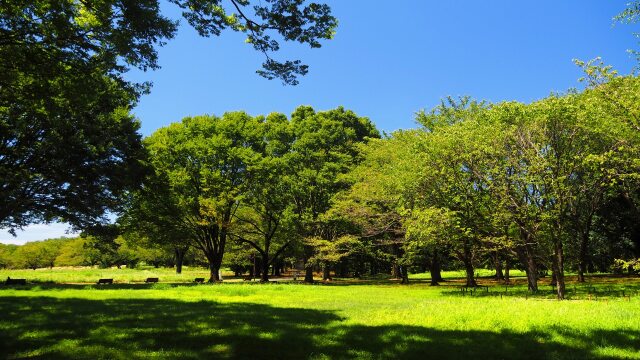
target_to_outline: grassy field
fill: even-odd
[[[120,284],[101,286],[81,284],[90,270],[39,270],[39,279],[65,279],[66,284],[44,283],[13,287],[0,286],[0,358],[95,359],[177,358],[314,359],[458,359],[462,358],[519,359],[640,359],[640,280],[636,278],[593,277],[588,285],[569,285],[569,301],[555,301],[550,287],[543,285],[539,294],[525,297],[526,288],[519,284],[506,289],[487,280],[489,291],[461,292],[459,280],[453,279],[438,287],[430,287],[420,279],[405,287],[389,281],[334,281],[329,284],[306,285],[289,283],[268,284],[248,283],[207,284],[165,283],[150,285],[125,282],[143,279],[151,274],[134,270],[123,271]],[[158,270],[158,276],[169,276],[169,270]],[[185,274],[190,279],[196,275],[189,270]]]

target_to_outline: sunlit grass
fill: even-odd
[[[539,294],[529,295],[522,283],[506,288],[489,282],[489,291],[479,289],[472,293],[460,291],[461,279],[451,279],[437,287],[430,287],[426,281],[415,281],[407,287],[390,281],[378,284],[350,285],[340,279],[326,284],[307,285],[290,283],[164,284],[123,284],[110,286],[47,284],[0,288],[0,357],[17,358],[33,357],[50,358],[268,358],[323,359],[346,358],[405,358],[424,359],[493,358],[537,359],[640,358],[640,279],[625,277],[593,277],[588,284],[575,284],[577,293],[569,295],[570,301],[555,301],[551,287],[542,284]]]
[[[84,267],[82,268],[64,268],[42,269],[33,270],[27,269],[7,270],[9,269],[0,269],[0,282],[8,277],[15,278],[23,278],[30,282],[78,283],[96,283],[99,278],[112,278],[117,283],[127,283],[142,282],[149,277],[158,277],[161,282],[192,282],[197,277],[203,277],[208,280],[209,274],[209,270],[204,268],[196,267],[184,267],[181,274],[176,274],[175,269],[167,268],[157,268],[149,267],[141,269],[115,268],[109,268],[105,269]],[[234,275],[230,271],[224,271],[222,277]]]

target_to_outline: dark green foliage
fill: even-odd
[[[141,182],[139,160],[144,157],[138,132],[139,123],[127,112],[149,88],[149,84],[136,84],[124,80],[123,74],[131,68],[157,69],[157,47],[175,35],[178,23],[161,15],[158,0],[130,1],[44,1],[29,0],[25,1],[4,1],[0,13],[0,137],[0,195],[4,202],[0,207],[0,227],[12,232],[30,223],[57,221],[68,222],[77,228],[84,228],[105,221],[105,212],[118,211],[123,195]],[[319,39],[330,39],[337,24],[328,6],[312,3],[305,6],[304,1],[271,1],[266,4],[232,0],[228,4],[233,11],[223,9],[221,0],[195,0],[191,1],[173,0],[185,10],[184,16],[204,36],[217,35],[226,28],[247,33],[251,43],[268,58],[259,74],[269,78],[281,78],[284,83],[297,84],[296,75],[307,73],[307,67],[296,60],[280,63],[270,58],[267,53],[278,50],[279,46],[268,34],[274,29],[287,41],[295,41],[319,47]],[[249,19],[243,10],[252,6],[256,19]]]

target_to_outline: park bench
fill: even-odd
[[[206,278],[195,278],[194,282],[197,283],[203,283],[205,279]]]
[[[243,281],[251,281],[253,280],[253,276],[251,275],[247,275],[249,276],[244,276],[243,279]]]
[[[113,279],[109,278],[100,278],[97,283],[98,285],[103,284],[113,284]]]
[[[5,285],[26,285],[26,279],[11,279],[9,276],[5,282]]]
[[[152,277],[145,279],[145,283],[157,283],[159,280],[159,278],[150,278]]]
[[[467,285],[463,286],[462,285],[461,290],[462,292],[466,292],[471,291],[472,293],[476,291],[479,288],[484,288],[487,293],[489,292],[489,287],[487,286],[478,285],[474,286],[465,286]]]

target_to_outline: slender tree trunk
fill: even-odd
[[[538,273],[537,265],[535,259],[535,255],[533,249],[531,245],[531,237],[525,230],[521,229],[521,239],[523,242],[523,244],[517,248],[517,253],[520,261],[525,267],[525,271],[527,276],[528,286],[528,290],[534,292],[538,291],[537,279],[538,281]]]
[[[305,245],[303,250],[304,254],[304,258],[305,274],[304,282],[307,283],[312,283],[314,282],[313,277],[313,270],[312,265],[308,263],[308,259],[312,256],[313,252],[313,248],[311,246]]]
[[[505,261],[504,281],[507,285],[510,281],[510,262],[509,258],[506,258]]]
[[[464,262],[466,274],[466,286],[477,286],[477,284],[474,277],[474,270],[473,266],[470,261],[465,260]]]
[[[564,267],[564,263],[563,246],[561,240],[557,239],[555,242],[554,251],[554,258],[556,274],[556,281],[557,297],[559,301],[565,299],[565,286]]]
[[[432,277],[435,281],[439,282],[443,282],[445,281],[441,273],[441,263],[439,253],[436,249],[433,254],[431,267],[430,269]]]
[[[408,284],[409,282],[407,267],[405,266],[399,266],[399,270],[401,278],[401,284]]]
[[[441,276],[440,271],[441,271],[437,251],[434,251],[431,261],[429,265],[429,269],[431,278],[430,286],[437,286],[441,280]]]
[[[401,278],[400,269],[400,267],[395,261],[392,265],[392,272],[391,274],[393,279],[397,279]]]
[[[322,268],[323,274],[323,278],[322,278],[324,281],[329,280],[331,280],[330,271],[330,270],[329,266],[325,264]]]
[[[175,247],[175,256],[176,274],[181,274],[182,272],[183,263],[187,248],[179,247]]]
[[[475,279],[474,269],[472,261],[472,254],[470,245],[467,239],[464,246],[464,251],[463,262],[465,267],[466,275],[466,286],[477,286]]]

